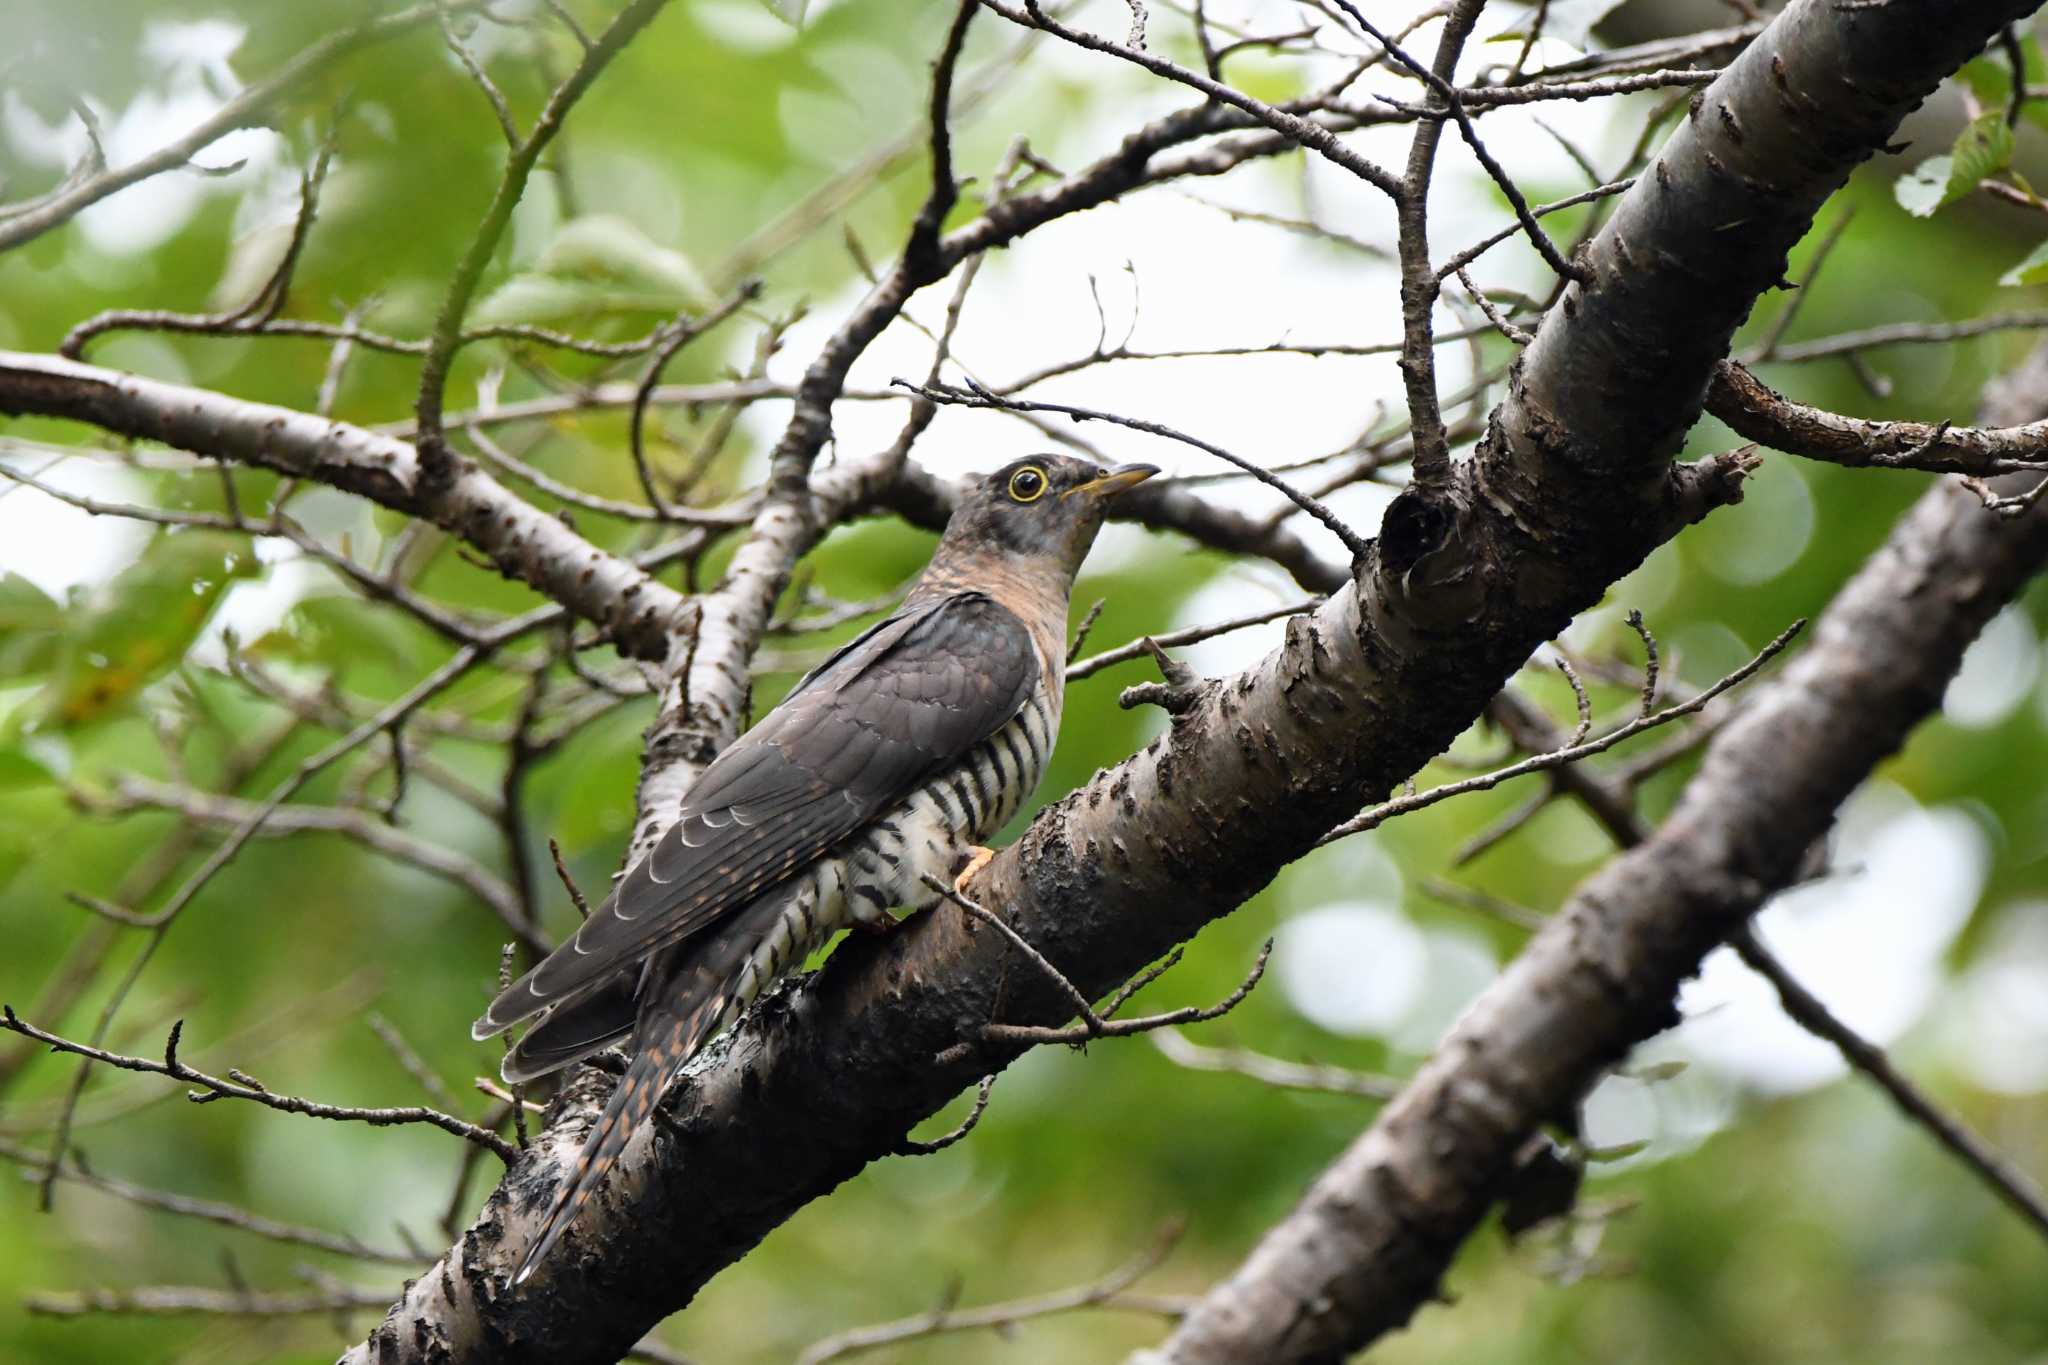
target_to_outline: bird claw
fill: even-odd
[[[971,856],[962,871],[954,878],[953,887],[956,894],[964,894],[969,881],[992,861],[995,856],[995,850],[983,846],[975,845],[970,847]]]

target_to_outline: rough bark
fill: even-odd
[[[1906,468],[1982,478],[2041,468],[2048,457],[2048,420],[1979,428],[1959,428],[1949,423],[1873,420],[1844,416],[1787,400],[1738,363],[1726,360],[1718,368],[1708,399],[1710,412],[1746,439],[1789,453],[1854,468]]]
[[[1331,826],[1415,770],[1471,722],[1513,668],[1664,538],[1738,491],[1741,460],[1670,465],[1731,335],[1826,198],[1936,84],[2031,3],[1993,2],[1853,8],[1811,0],[1790,8],[1714,86],[1587,255],[1593,273],[1546,319],[1484,444],[1439,496],[1398,499],[1356,584],[1290,625],[1284,646],[1252,671],[1185,696],[1170,734],[1051,808],[975,885],[1086,991],[1101,991],[1247,898]],[[609,1080],[588,1071],[559,1098],[553,1122],[448,1256],[414,1285],[352,1361],[610,1361],[795,1210],[894,1148],[911,1126],[1015,1052],[983,1043],[943,1066],[934,1059],[990,1021],[1057,1023],[1071,1012],[1061,995],[1020,971],[1001,939],[943,911],[881,943],[847,943],[808,983],[770,998],[673,1087],[666,1119],[637,1136],[592,1211],[543,1273],[516,1292],[508,1279]]]
[[[1830,829],[1840,804],[1939,702],[1970,641],[2048,559],[2048,508],[2007,521],[1955,482],[1928,491],[1819,619],[1811,645],[1714,740],[1675,810],[1655,835],[1593,876],[1461,1018],[1420,1073],[1229,1278],[1215,1285],[1160,1349],[1136,1357],[1144,1365],[1272,1365],[1337,1359],[1401,1325],[1433,1297],[1451,1257],[1498,1197],[1517,1150],[1540,1125],[1570,1110],[1611,1063],[1674,1022],[1677,987],[1773,893],[1796,881],[1810,847]],[[1986,418],[2002,427],[2040,418],[2048,398],[2048,350],[2041,350],[1993,396]]]

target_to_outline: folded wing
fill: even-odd
[[[600,993],[618,994],[617,978],[650,953],[696,933],[716,932],[718,924],[887,812],[1014,717],[1032,694],[1039,666],[1027,632],[1016,617],[983,593],[969,592],[915,601],[846,646],[801,681],[777,709],[715,760],[691,790],[676,821],[569,941],[502,993],[473,1027],[473,1036],[486,1039],[524,1018]]]

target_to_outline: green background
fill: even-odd
[[[1847,1080],[1775,1097],[1696,1070],[1647,1085],[1658,1105],[1708,1093],[1715,1119],[1686,1142],[1661,1125],[1595,1136],[1649,1147],[1592,1175],[1580,1220],[1509,1245],[1492,1225],[1470,1240],[1436,1305],[1374,1355],[1391,1362],[2015,1362],[2048,1360],[2048,1246],[1865,1085]],[[661,1332],[706,1365],[787,1360],[820,1335],[929,1308],[954,1284],[968,1305],[1086,1281],[1141,1251],[1170,1220],[1187,1232],[1146,1290],[1195,1293],[1223,1274],[1372,1115],[1366,1101],[1280,1093],[1240,1077],[1185,1072],[1140,1039],[1031,1055],[1003,1076],[979,1131],[937,1157],[884,1160],[788,1222]],[[470,1079],[497,1064],[466,1030],[494,983],[501,926],[453,888],[327,836],[258,841],[210,886],[152,957],[109,1040],[148,1055],[181,1018],[188,1061],[339,1103],[404,1105],[425,1099],[365,1023],[374,1010],[478,1113]],[[272,716],[194,645],[222,593],[278,568],[229,541],[160,534],[119,574],[53,598],[16,575],[0,583],[0,993],[21,1011],[99,925],[64,893],[109,894],[170,832],[165,817],[94,818],[68,802],[58,779],[98,791],[120,770],[169,774],[158,723],[179,727],[190,779],[207,785]],[[722,287],[742,241],[875,146],[917,127],[925,69],[949,6],[834,3],[793,34],[743,3],[670,7],[580,107],[484,291],[533,268],[558,220],[618,211]],[[487,107],[428,30],[348,59],[279,108],[287,171],[335,127],[336,169],[294,291],[293,315],[324,318],[375,294],[375,326],[417,336],[492,190],[503,147]],[[45,1215],[31,1183],[0,1182],[0,1360],[75,1362],[330,1358],[377,1314],[273,1322],[28,1315],[24,1293],[165,1283],[302,1290],[303,1269],[394,1292],[404,1271],[270,1243],[65,1184]],[[102,1174],[401,1246],[397,1223],[435,1250],[460,1148],[432,1130],[333,1125],[230,1103],[193,1107],[160,1078],[96,1073],[82,1104],[76,1142]],[[1991,849],[1986,884],[1897,1060],[2028,1170],[2048,1175],[2048,1100],[1984,1087],[1959,1003],[1993,965],[2048,996],[2048,884],[2048,807],[2039,784],[2048,715],[2038,685],[1993,725],[1930,722],[1884,776],[1921,802],[1959,808]],[[1630,653],[1619,609],[1645,605],[1682,681],[1702,686],[1832,595],[1926,480],[1771,460],[1750,499],[1658,552],[1577,641],[1590,652]],[[1974,199],[1922,220],[1895,205],[1891,182],[1961,126],[1953,95],[1913,126],[1919,150],[1871,164],[1822,218],[1857,211],[1789,336],[2038,306],[2038,293],[1996,283],[2041,234],[2022,212]],[[1511,954],[1523,932],[1426,895],[1459,846],[1530,794],[1514,786],[1442,806],[1303,860],[1198,940],[1146,1003],[1206,1003],[1230,990],[1263,940],[1312,910],[1378,900],[1427,932]],[[155,245],[110,253],[73,224],[0,258],[0,345],[50,351],[74,323],[105,307],[216,308],[262,275],[240,207],[275,175],[202,180],[198,206]],[[30,1],[9,14],[26,56],[0,82],[12,116],[56,124],[75,93],[112,112],[176,84],[148,35],[181,20],[244,26],[233,75],[255,80],[360,6],[109,0],[83,8]],[[525,811],[536,836],[554,835],[584,886],[602,886],[622,851],[649,702],[634,700],[599,717],[530,773]],[[283,674],[387,700],[447,657],[447,645],[410,621],[326,587],[247,648]],[[1159,92],[1118,68],[1047,62],[1014,78],[962,123],[961,169],[984,179],[1015,131],[1050,149],[1104,146]],[[1764,371],[1804,400],[1863,414],[1968,419],[1980,388],[2032,340],[2009,332],[1949,347],[1873,352],[1895,392],[1877,399],[1840,362]],[[125,336],[101,342],[92,358],[258,400],[309,405],[328,359],[320,343]],[[1175,622],[1176,605],[1232,572],[1224,558],[1162,535],[1083,578],[1076,601],[1105,600],[1097,647]],[[762,311],[682,354],[669,377],[708,380],[749,363],[761,316],[843,304],[854,269],[835,221],[769,262]],[[1401,1075],[1422,1042],[1324,1030],[1272,980],[1197,1041]],[[1156,1318],[1091,1312],[883,1352],[873,1359],[1111,1361],[1158,1336]],[[1559,808],[1454,876],[1546,911],[1608,853],[1581,813]],[[1149,675],[1128,664],[1074,687],[1045,799],[1133,750],[1158,722],[1114,705],[1115,690]],[[930,536],[878,520],[835,535],[806,562],[814,583],[844,600],[888,593],[921,565]],[[553,421],[531,459],[595,493],[638,496],[616,413]],[[491,824],[415,775],[403,826],[504,869],[505,849]],[[879,259],[900,237],[924,185],[916,156],[868,181],[846,217]],[[74,1069],[42,1058],[0,1092],[0,1139],[36,1151]],[[408,414],[415,362],[364,354],[349,367],[336,415],[376,423]],[[515,611],[534,596],[443,551],[418,587],[464,609]],[[590,303],[611,281],[577,279],[564,327],[631,336],[661,315]],[[522,679],[481,669],[448,704],[487,723],[516,715]],[[220,507],[214,480],[136,466],[133,476],[160,506]],[[53,1027],[81,1035],[144,940],[119,932],[103,978]],[[793,92],[840,102],[844,146],[791,132]],[[437,754],[451,770],[495,792],[504,759],[489,745],[447,740]],[[1726,568],[1811,517],[1801,550],[1761,582]],[[524,118],[541,91],[532,56],[514,47],[491,67]],[[745,427],[707,487],[739,488],[772,427]],[[9,196],[45,188],[56,173],[0,136]],[[324,739],[310,729],[290,739],[241,789],[259,794]],[[396,533],[397,518],[328,508],[359,551]],[[1372,328],[1335,315],[1302,330],[1376,341],[1394,316],[1390,289]],[[93,439],[76,426],[16,420],[0,434],[49,444]],[[510,351],[479,345],[457,366],[455,401]],[[636,528],[584,513],[578,528],[619,549],[643,544]],[[1654,98],[1614,102],[1615,143],[1624,147]],[[1299,87],[1278,63],[1244,78],[1268,98]],[[1159,7],[1154,41],[1185,57],[1184,22]],[[968,54],[980,62],[1015,39],[985,18]],[[679,412],[665,430],[684,446],[714,414]],[[1668,804],[1684,765],[1649,784],[1652,813]],[[2048,594],[2022,604],[2036,658]],[[992,269],[1059,269],[1022,246]],[[1531,674],[1529,687],[1568,717],[1563,685]],[[572,917],[543,865],[552,931]],[[2040,159],[2040,130],[2021,128],[2020,164]],[[1693,453],[1736,444],[1707,421]],[[306,795],[334,801],[348,780],[327,774]],[[548,355],[558,372],[587,377],[597,363]],[[1624,689],[1597,688],[1603,716],[1627,707]],[[1532,199],[1581,188],[1532,179]],[[1114,32],[1119,4],[1083,12]],[[1298,195],[1297,170],[1259,182]],[[516,367],[506,397],[539,391]],[[1384,215],[1355,231],[1390,242]],[[763,677],[762,708],[791,680]],[[48,457],[9,447],[17,470]],[[273,485],[245,474],[245,501]]]

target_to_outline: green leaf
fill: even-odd
[[[808,0],[761,0],[764,7],[772,14],[794,27],[800,27],[806,13]]]
[[[0,679],[18,679],[48,671],[60,654],[62,608],[29,580],[11,572],[0,576]]]
[[[112,712],[165,672],[179,664],[235,578],[255,577],[260,569],[240,539],[222,534],[188,531],[158,535],[137,561],[70,614],[64,656],[41,700],[44,718],[64,728],[89,724]]]
[[[628,314],[670,315],[710,305],[715,296],[689,259],[679,252],[656,243],[628,220],[611,215],[592,215],[564,223],[541,253],[534,270],[515,275],[480,303],[472,317],[482,326],[514,324],[561,326]]]
[[[2003,113],[2008,109],[2012,90],[2011,67],[2001,47],[1966,64],[1958,74],[1985,108]],[[2048,83],[2048,67],[2037,39],[2030,34],[2021,39],[2026,84],[2033,87]],[[2029,99],[2022,104],[2022,117],[2039,127],[2048,128],[2048,101]]]
[[[2000,277],[1999,283],[2003,285],[2016,286],[2032,285],[2048,283],[2048,239],[2039,244],[2021,261]]]
[[[523,274],[513,277],[487,297],[474,311],[473,321],[482,326],[515,325],[558,326],[628,312],[673,313],[672,295],[652,296],[627,294],[583,281],[536,274]]]
[[[56,775],[46,766],[18,748],[0,749],[0,792],[51,785],[57,781]]]
[[[418,667],[423,636],[411,621],[393,614],[363,612],[357,599],[342,594],[323,593],[306,596],[292,606],[280,627],[247,644],[247,652],[260,660],[310,665],[339,673],[364,667],[401,671]]]
[[[627,219],[612,215],[589,215],[565,222],[536,263],[541,273],[600,282],[653,294],[671,293],[690,305],[709,305],[715,297],[691,261],[683,253],[657,243]]]
[[[1900,177],[1894,184],[1894,197],[1901,207],[1917,218],[1930,216],[1943,204],[1951,173],[1951,157],[1944,155],[1927,159],[1912,171]]]
[[[1912,215],[1924,218],[1974,191],[1982,181],[2004,170],[2010,164],[2014,147],[2014,138],[2001,113],[1986,113],[1970,123],[1958,137],[1949,154],[1926,159],[1914,170],[1894,183],[1896,201]]]
[[[2012,131],[2000,111],[1986,114],[1974,120],[1960,134],[1951,150],[1952,163],[1943,203],[1953,202],[1974,190],[1981,182],[2005,169],[2013,156],[2014,140]]]
[[[1589,1164],[1612,1164],[1637,1155],[1650,1148],[1649,1140],[1643,1139],[1600,1147],[1587,1147],[1583,1155]]]

